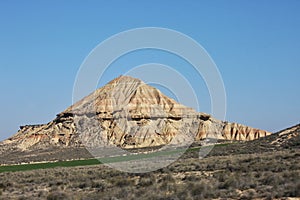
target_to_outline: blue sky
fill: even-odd
[[[42,123],[46,123],[54,118],[56,114],[62,111],[72,104],[72,91],[77,72],[84,59],[94,47],[107,38],[122,31],[134,28],[145,27],[162,27],[177,30],[193,38],[205,48],[215,62],[219,69],[225,85],[227,97],[227,111],[226,120],[237,122],[271,131],[276,131],[294,124],[299,123],[300,103],[299,78],[300,70],[300,1],[294,0],[281,1],[277,0],[240,0],[180,1],[170,0],[160,1],[156,0],[150,1],[89,1],[4,1],[0,2],[0,88],[1,92],[0,107],[1,112],[0,129],[0,140],[6,138],[15,133],[20,125]],[[140,64],[150,62],[155,62],[182,65],[183,71],[187,71],[183,62],[161,52],[156,53],[144,51],[115,63],[115,74],[120,69],[119,73],[131,64]],[[209,112],[209,97],[204,84],[199,82],[197,93],[203,99],[201,111]],[[193,79],[191,73],[186,78]],[[113,71],[110,78],[115,78]]]

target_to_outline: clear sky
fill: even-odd
[[[0,105],[1,114],[0,127],[0,140],[7,138],[16,132],[20,125],[46,123],[53,119],[55,115],[72,104],[72,91],[77,72],[84,59],[95,46],[110,36],[129,29],[143,27],[162,27],[177,30],[193,38],[206,49],[220,70],[225,85],[227,97],[227,111],[226,120],[236,122],[271,131],[276,131],[300,122],[299,114],[300,110],[300,55],[300,0],[233,0],[227,1],[223,0],[193,1],[160,0],[78,1],[74,0],[62,1],[27,1],[1,0],[0,5],[0,88],[1,92]],[[145,51],[130,58],[119,61],[121,73],[123,66],[148,62],[157,62],[164,63],[164,58],[177,66],[181,61],[177,61],[159,52],[157,56],[150,56],[154,53]],[[203,105],[201,111],[209,112],[207,100],[209,95],[199,87],[198,96],[203,95]]]

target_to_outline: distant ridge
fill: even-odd
[[[300,123],[295,125],[294,125],[290,127],[283,129],[274,133],[275,134],[283,135],[284,134],[293,132],[298,129],[300,128]]]
[[[298,146],[299,149],[300,147],[300,124],[298,124],[296,125],[273,134],[274,136],[269,138],[275,138],[269,142],[273,145],[288,147],[294,146]]]

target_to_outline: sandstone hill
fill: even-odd
[[[163,94],[157,89],[146,84],[138,79],[126,76],[122,76],[113,80],[103,87],[98,89],[80,101],[71,106],[61,113],[52,121],[46,124],[21,126],[19,131],[14,135],[8,139],[0,143],[0,151],[4,151],[8,145],[12,149],[19,149],[24,150],[49,147],[72,147],[114,145],[124,148],[135,148],[161,146],[167,144],[186,144],[191,142],[191,140],[201,140],[207,138],[212,138],[228,140],[241,140],[245,141],[257,139],[272,134],[266,131],[253,128],[240,124],[221,121],[214,118],[208,114],[198,112],[179,103]]]

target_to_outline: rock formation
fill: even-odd
[[[299,148],[300,146],[300,124],[297,124],[297,125],[290,127],[286,129],[273,134],[276,137],[271,139],[273,139],[274,140],[270,140],[270,144],[278,146],[285,146],[286,148],[297,147]]]
[[[271,133],[235,123],[231,123],[220,121],[204,113],[198,113],[194,110],[178,103],[174,100],[164,95],[157,89],[145,84],[140,80],[126,76],[122,76],[113,80],[103,87],[97,90],[61,113],[52,121],[47,124],[22,126],[16,134],[7,140],[3,141],[2,144],[13,144],[17,147],[23,149],[33,148],[37,146],[53,145],[60,146],[82,146],[115,145],[124,148],[131,148],[157,146],[168,144],[183,144],[188,143],[192,140],[201,140],[209,137],[228,140],[253,140],[270,134]]]

